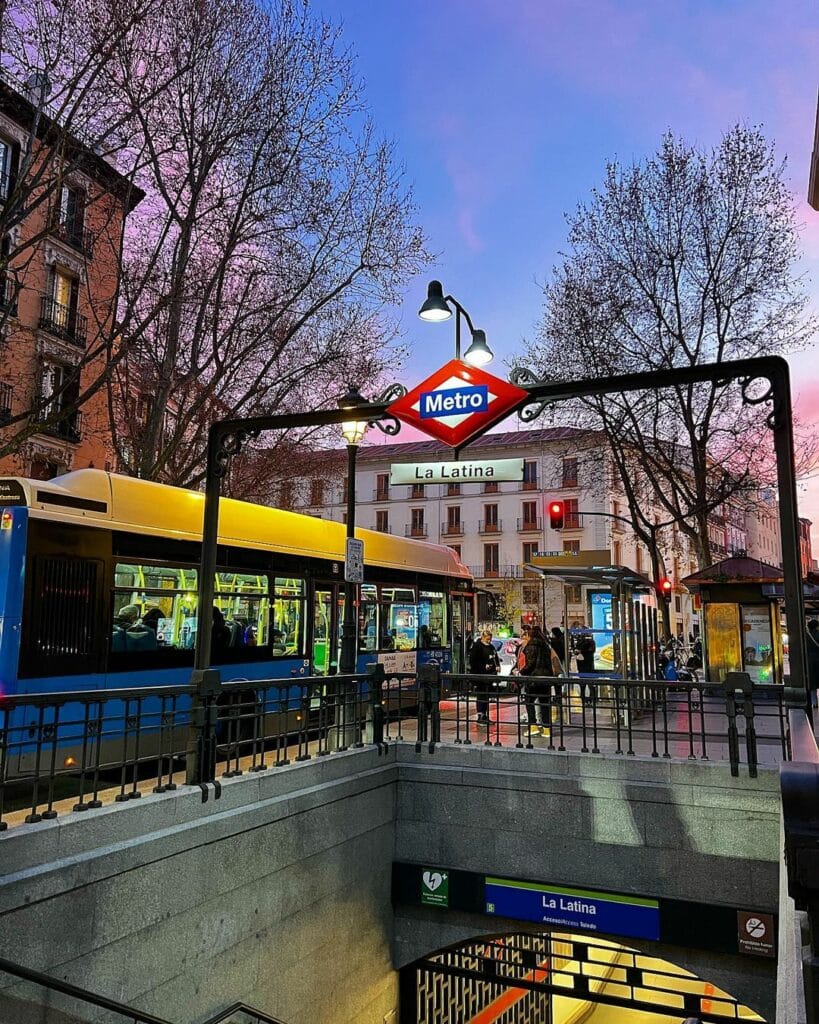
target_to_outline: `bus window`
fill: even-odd
[[[111,625],[111,651],[116,652],[138,652],[168,648],[190,649],[195,646],[196,627],[197,571],[192,567],[166,567],[151,565],[116,563],[115,570],[113,608],[113,621]]]
[[[362,584],[360,588],[359,611],[359,650],[363,652],[369,652],[377,650],[378,640],[377,615],[378,609],[376,585],[370,584]]]
[[[446,611],[445,595],[441,592],[421,591],[419,595],[418,612],[419,640],[419,648],[435,648],[447,646]]]
[[[415,591],[411,588],[392,586],[381,586],[380,638],[378,647],[382,650],[412,650],[416,648],[417,625],[417,611],[415,601]]]
[[[305,613],[306,591],[304,580],[277,577],[274,582],[274,598],[270,618],[270,641],[273,655],[303,656],[305,639]]]
[[[264,646],[268,644],[267,628],[269,613],[268,581],[266,575],[222,571],[216,574],[214,604],[223,613],[230,636],[227,646],[234,648]]]

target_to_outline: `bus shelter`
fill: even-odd
[[[744,555],[725,559],[680,581],[691,592],[699,596],[703,611],[703,657],[706,679],[721,684],[729,672],[746,672],[754,683],[781,684],[789,671],[781,608],[784,591],[783,571],[779,568]]]
[[[560,564],[546,564],[547,558],[524,566],[524,570],[541,576],[545,585],[548,579],[563,584],[563,622],[567,632],[576,642],[582,634],[591,634],[595,641],[594,671],[580,675],[598,674],[613,678],[640,680],[653,680],[657,678],[658,623],[657,608],[640,599],[642,595],[654,593],[654,587],[648,578],[632,569],[617,565],[584,566]],[[589,598],[591,627],[570,629],[566,585],[593,587]],[[596,597],[603,614],[595,620],[593,605]],[[608,602],[599,599],[608,596]]]

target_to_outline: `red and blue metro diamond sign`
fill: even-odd
[[[501,419],[527,396],[527,392],[484,371],[458,360],[452,360],[388,407],[388,412],[400,420],[453,447],[460,447],[477,434],[482,433]]]

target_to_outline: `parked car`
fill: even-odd
[[[510,637],[506,638],[494,638],[492,642],[499,656],[501,667],[501,675],[505,676],[509,676],[517,661],[517,652],[520,641],[520,637]]]

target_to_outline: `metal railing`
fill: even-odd
[[[85,347],[87,335],[87,318],[72,308],[59,303],[51,296],[44,294],[41,298],[41,311],[38,326],[67,342],[81,348]]]
[[[517,532],[542,532],[543,528],[543,521],[542,517],[535,517],[533,518],[519,518],[517,521]]]
[[[18,308],[17,300],[19,289],[18,283],[13,275],[9,273],[0,273],[0,312],[10,316],[17,316]]]
[[[503,528],[503,521],[501,520],[488,521],[484,520],[479,520],[478,529],[478,534],[494,534],[501,533]]]
[[[405,525],[405,536],[416,538],[424,538],[428,536],[428,529],[426,524],[421,524],[417,525]]]
[[[472,565],[468,567],[471,574],[475,579],[496,579],[501,578],[516,579],[523,578],[524,571],[521,565],[507,565],[505,564],[494,567],[488,567],[484,565]]]
[[[12,416],[12,410],[13,386],[3,381],[0,385],[0,425],[8,423]]]
[[[74,443],[79,443],[82,438],[82,414],[79,410],[51,424],[45,423],[40,424],[40,431],[45,434]],[[47,408],[40,413],[43,419],[52,414],[52,410]]]
[[[48,230],[50,234],[83,254],[89,262],[93,257],[94,238],[91,232],[85,228],[82,216],[66,217],[58,207],[52,207],[49,215]]]
[[[455,522],[445,521],[441,523],[441,532],[442,536],[463,536],[465,531],[465,523],[461,521]]]
[[[378,745],[396,739],[558,751],[726,762],[735,776],[743,763],[753,778],[760,765],[789,759],[790,737],[782,687],[757,685],[741,691],[707,684],[587,677],[521,679],[517,677],[442,674],[436,665],[423,665],[414,673],[384,673],[383,665],[373,664],[366,674],[232,682],[198,699],[193,685],[0,697],[0,832],[12,825],[33,824],[65,814],[136,799],[147,793],[164,793],[185,785],[193,749],[204,781],[256,773],[369,744]]]
[[[389,485],[385,487],[377,487],[373,489],[373,500],[379,502],[390,500],[390,492]]]
[[[0,958],[0,972],[18,979],[25,984],[3,989],[0,993],[0,1010],[4,1013],[3,1020],[22,1019],[30,1005],[42,1006],[46,1015],[60,1014],[59,999],[55,999],[55,994],[65,997],[65,1013],[70,1014],[73,1020],[76,1011],[70,1000],[116,1015],[113,1019],[106,1015],[105,1020],[115,1024],[171,1024],[167,1019],[139,1010],[66,981]],[[241,1018],[241,1024],[283,1024],[280,1020],[238,1001],[207,1019],[206,1024],[238,1024]],[[6,1011],[11,1011],[16,1015],[13,1019]]]

